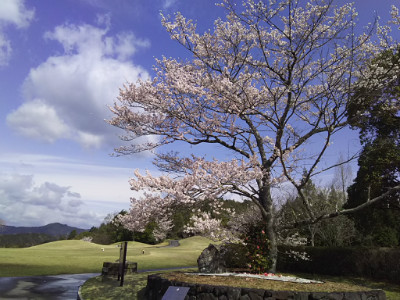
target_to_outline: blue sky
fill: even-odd
[[[212,27],[213,20],[225,12],[214,5],[214,0],[0,0],[0,215],[7,225],[38,226],[53,222],[59,222],[86,228],[99,225],[106,215],[129,207],[129,198],[131,194],[128,183],[134,169],[152,169],[150,154],[125,157],[110,157],[114,147],[121,145],[117,131],[103,120],[112,117],[106,105],[112,105],[118,94],[118,90],[124,83],[151,77],[154,58],[166,57],[184,57],[188,54],[169,37],[161,25],[159,13],[170,14],[180,10],[187,17],[198,21],[200,31]],[[390,6],[399,2],[386,0],[359,0],[355,2],[358,8],[360,20],[363,24],[372,19],[376,11],[383,19],[387,18]],[[357,145],[357,134],[339,137],[335,149],[344,152]]]

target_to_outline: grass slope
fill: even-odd
[[[9,249],[11,248],[0,248],[0,277],[13,276],[50,275],[62,274],[85,273],[94,273],[101,272],[102,266],[104,261],[115,262],[119,257],[119,249],[116,244],[110,245],[100,245],[81,241],[70,240],[66,241],[58,241],[27,248]],[[139,270],[164,268],[180,266],[184,267],[196,265],[196,261],[202,250],[208,246],[210,240],[199,237],[192,237],[181,241],[181,246],[176,248],[172,247],[161,247],[167,244],[154,245],[149,245],[136,242],[128,242],[127,260],[133,262],[137,262]]]

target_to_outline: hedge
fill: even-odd
[[[283,272],[298,272],[342,276],[357,276],[375,279],[387,280],[396,283],[400,283],[400,248],[369,248],[365,247],[355,248],[337,248],[315,247],[302,247],[280,246],[279,251],[277,267],[278,271]],[[295,253],[302,255],[304,252],[310,260],[304,260],[299,258]]]

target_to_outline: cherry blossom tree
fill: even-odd
[[[389,72],[370,62],[376,54],[393,47],[395,43],[390,36],[390,25],[382,26],[375,22],[363,33],[356,35],[356,11],[352,4],[337,6],[330,0],[245,1],[242,7],[231,1],[226,0],[221,4],[226,10],[226,18],[216,20],[213,29],[200,34],[196,31],[196,24],[179,13],[172,18],[162,16],[162,23],[172,38],[183,46],[191,56],[191,60],[180,60],[166,57],[156,60],[155,75],[151,80],[127,84],[121,89],[119,98],[111,109],[115,115],[109,123],[126,131],[123,140],[133,142],[115,150],[121,154],[131,154],[150,150],[173,143],[195,145],[217,145],[236,158],[229,161],[210,160],[203,157],[180,157],[175,153],[162,154],[162,169],[172,173],[159,176],[143,175],[137,170],[130,182],[132,190],[142,192],[143,196],[131,199],[132,206],[129,214],[124,217],[126,227],[140,231],[149,220],[166,220],[178,205],[194,206],[205,199],[215,199],[229,193],[251,200],[259,209],[271,247],[269,257],[271,264],[270,271],[275,271],[277,256],[277,233],[280,229],[315,223],[322,219],[349,213],[345,210],[321,215],[310,207],[310,200],[303,191],[311,177],[324,171],[320,165],[335,134],[348,125],[346,109],[354,94],[355,89],[365,86],[377,88],[394,79],[398,71],[395,65]],[[272,190],[284,181],[290,183],[296,190],[306,211],[305,218],[292,224],[282,224],[277,216]],[[393,8],[394,21],[399,16]]]

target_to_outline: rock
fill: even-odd
[[[180,244],[178,240],[170,240],[169,243],[169,247],[176,247],[180,246]]]
[[[227,271],[224,258],[223,252],[220,245],[210,244],[207,248],[203,250],[197,261],[198,267],[200,273],[223,273]]]
[[[247,250],[244,245],[238,244],[228,244],[219,245],[211,244],[202,252],[197,261],[198,267],[200,273],[223,273],[229,270],[240,268],[243,269],[247,268],[247,264],[249,263],[248,259],[245,254],[246,254]]]

